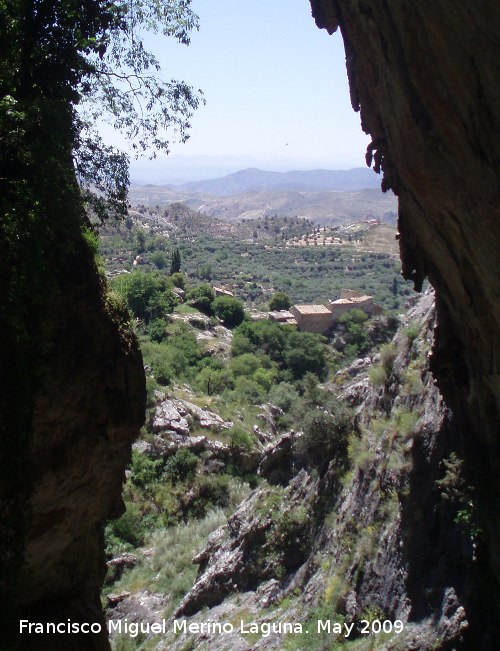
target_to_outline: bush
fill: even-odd
[[[381,365],[374,365],[369,368],[368,373],[370,380],[374,386],[383,386],[387,382],[388,376],[386,369]]]
[[[231,446],[232,447],[240,451],[249,451],[255,446],[256,442],[255,437],[242,427],[235,425],[228,430],[227,434],[230,440]]]
[[[300,379],[308,372],[315,373],[319,378],[324,378],[326,374],[326,370],[325,349],[320,336],[315,334],[304,332],[291,332],[288,337],[287,342],[287,348],[285,354],[285,363],[292,372],[296,379]]]
[[[277,375],[276,371],[272,369],[258,368],[253,375],[253,379],[264,388],[267,393],[272,387]]]
[[[163,319],[155,319],[151,321],[148,327],[148,334],[152,341],[159,343],[163,341],[167,336],[167,322]]]
[[[302,424],[303,435],[298,441],[299,448],[311,455],[316,460],[326,464],[333,456],[344,460],[347,456],[347,448],[348,436],[352,428],[353,416],[352,411],[340,402],[331,401],[327,408],[323,409],[314,408],[307,411],[302,418]]]
[[[180,272],[174,272],[170,277],[171,281],[172,281],[174,286],[180,289],[184,290],[186,289],[187,281],[186,276],[184,273]]]
[[[244,306],[240,300],[234,297],[228,296],[221,296],[216,298],[213,304],[213,307],[215,314],[226,326],[231,328],[240,325],[244,319],[245,315]]]
[[[207,512],[216,506],[223,507],[228,506],[230,500],[229,485],[229,477],[226,475],[199,475],[193,488],[196,497],[189,506],[190,513],[195,517],[204,517]]]
[[[130,502],[126,504],[126,512],[118,519],[108,524],[108,536],[117,538],[127,543],[133,547],[136,548],[143,544],[144,540],[144,531],[142,514],[138,505]]]
[[[251,353],[245,353],[231,359],[229,363],[229,370],[235,377],[244,376],[251,376],[261,367],[261,363],[258,357]]]
[[[164,269],[167,265],[167,259],[165,255],[162,251],[156,251],[151,254],[151,261],[159,270]]]
[[[380,351],[380,356],[381,364],[386,371],[388,375],[391,373],[394,363],[398,353],[397,347],[393,343],[389,343],[381,346]]]
[[[239,326],[235,332],[235,338],[243,337],[251,343],[255,352],[262,352],[268,354],[272,360],[281,363],[284,361],[284,353],[286,344],[287,336],[292,333],[292,330],[269,320],[261,321],[245,321]]]
[[[130,480],[134,485],[142,488],[146,488],[157,481],[158,481],[160,475],[162,464],[162,460],[154,460],[149,457],[134,450],[132,452],[131,473]]]
[[[239,356],[245,353],[250,353],[254,351],[254,347],[251,341],[246,337],[240,334],[235,334],[232,341],[232,346],[231,351],[233,356]]]
[[[368,318],[367,314],[361,310],[353,309],[339,317],[338,322],[342,325],[345,332],[345,340],[348,345],[343,352],[349,357],[354,357],[364,354],[370,350],[373,344],[371,339],[364,325]]]
[[[272,387],[269,393],[268,399],[270,403],[280,408],[285,412],[289,412],[298,402],[300,398],[299,394],[296,388],[293,384],[286,382],[281,382],[283,383],[276,384]]]
[[[272,311],[288,310],[291,306],[291,301],[289,297],[286,293],[282,292],[276,292],[269,302],[269,309]]]
[[[195,381],[195,385],[197,389],[205,393],[209,396],[222,393],[224,390],[232,387],[233,383],[231,378],[227,371],[221,369],[217,369],[210,366],[205,366],[197,375]]]
[[[256,404],[263,402],[266,397],[266,393],[263,387],[257,382],[244,376],[236,378],[234,393],[237,401],[245,403]]]
[[[196,473],[196,470],[198,466],[198,459],[195,454],[186,448],[180,448],[173,456],[169,458],[165,465],[164,477],[175,483],[188,480],[192,481]]]
[[[138,318],[148,322],[158,318],[162,318],[165,314],[172,312],[178,301],[176,295],[169,289],[167,280],[154,272],[135,271],[129,274],[121,275],[111,281],[112,289],[123,297],[132,313]]]
[[[197,286],[190,290],[187,295],[188,303],[194,307],[207,314],[213,314],[213,304],[215,300],[215,293],[212,287],[209,284],[205,283]]]
[[[409,347],[411,347],[413,343],[418,336],[420,331],[420,327],[418,323],[413,323],[408,326],[404,331],[405,336]]]

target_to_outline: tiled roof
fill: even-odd
[[[322,305],[317,305],[308,304],[304,305],[295,305],[294,308],[301,314],[314,314],[318,315],[325,314],[330,314],[330,310],[326,306]]]
[[[365,302],[370,300],[374,298],[372,296],[364,295],[364,296],[348,298],[348,299],[341,298],[331,302],[330,304],[334,305],[345,304],[356,304]]]

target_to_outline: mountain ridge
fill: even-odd
[[[222,177],[168,186],[173,189],[217,196],[230,196],[243,193],[270,190],[307,192],[316,191],[351,191],[380,188],[380,179],[368,168],[355,168],[348,170],[329,170],[323,169],[305,170],[294,170],[287,172],[278,172],[263,170],[256,168],[247,168]]]

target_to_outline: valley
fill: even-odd
[[[106,529],[108,572],[103,598],[115,651],[218,649],[222,640],[230,649],[336,649],[394,649],[419,635],[435,635],[409,622],[396,598],[400,578],[388,577],[392,589],[377,596],[366,587],[376,579],[376,554],[391,555],[397,539],[397,522],[406,509],[405,498],[413,451],[424,430],[440,431],[440,410],[428,414],[428,400],[439,400],[426,365],[432,339],[433,295],[427,292],[421,299],[401,280],[393,249],[395,229],[374,219],[327,228],[297,217],[272,217],[234,222],[221,221],[177,203],[162,208],[134,207],[125,223],[101,228],[101,256],[109,277],[113,300],[128,306],[144,359],[148,397],[146,423],[134,447],[124,492],[126,513]],[[284,296],[284,304],[326,302],[348,288],[372,294],[384,309],[375,317],[354,308],[342,315],[324,337],[268,318],[274,298]],[[135,637],[120,631],[120,621],[144,627]],[[389,632],[363,634],[372,624]],[[402,560],[395,574],[403,578],[406,569]]]
[[[290,172],[286,174],[256,170],[246,170],[218,179],[175,186],[139,185],[132,184],[130,191],[131,202],[136,205],[141,204],[149,208],[160,207],[179,202],[195,210],[220,220],[228,221],[255,220],[272,216],[305,218],[317,224],[333,226],[347,222],[375,218],[395,225],[398,199],[390,192],[384,193],[379,189],[381,179],[369,169],[355,169],[347,171],[337,171],[319,170],[307,172]]]

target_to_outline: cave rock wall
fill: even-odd
[[[382,189],[392,189],[399,198],[399,239],[404,274],[419,290],[426,276],[436,289],[438,318],[432,368],[448,405],[452,408],[464,434],[463,449],[468,477],[475,488],[483,536],[483,591],[491,601],[499,594],[500,562],[500,526],[496,512],[500,499],[499,488],[500,316],[500,222],[499,218],[500,144],[500,58],[499,54],[500,12],[494,0],[447,2],[443,0],[310,0],[317,26],[333,34],[339,27],[344,41],[353,110],[360,112],[362,127],[373,138],[367,153],[367,163],[383,174]]]

